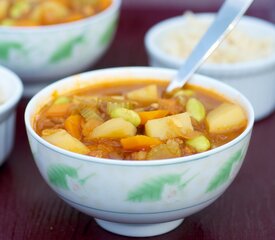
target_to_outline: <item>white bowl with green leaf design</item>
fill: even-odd
[[[16,127],[15,123],[16,119],[16,109],[17,105],[21,98],[23,91],[23,85],[21,80],[12,72],[4,67],[0,66],[0,167],[4,162],[8,156],[11,152],[14,144],[14,138]]]
[[[232,141],[218,148],[191,156],[172,159],[147,161],[128,161],[103,159],[76,154],[56,147],[43,140],[33,129],[34,117],[45,103],[50,100],[54,91],[62,94],[78,87],[84,87],[100,81],[115,81],[126,77],[131,78],[150,79],[155,78],[165,81],[173,77],[176,71],[167,69],[143,67],[130,67],[128,68],[117,68],[93,71],[61,80],[47,87],[33,97],[26,108],[25,117],[25,122],[30,144],[35,161],[41,174],[50,187],[66,202],[75,208],[95,218],[98,224],[107,230],[118,234],[130,236],[151,236],[161,234],[170,231],[182,223],[183,219],[209,205],[221,196],[236,176],[243,162],[249,143],[254,121],[254,113],[251,105],[241,93],[227,85],[204,76],[195,75],[190,82],[209,89],[214,89],[228,98],[238,103],[245,109],[248,119],[248,126],[242,134]]]
[[[23,81],[26,86],[27,95],[31,95],[38,89],[52,81],[80,72],[91,66],[105,53],[113,38],[117,25],[121,0],[112,0],[112,4],[104,11],[93,16],[80,20],[68,23],[47,26],[31,27],[16,27],[0,26],[0,64],[7,67],[15,72]]]

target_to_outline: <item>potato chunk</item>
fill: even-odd
[[[162,118],[150,120],[145,124],[145,131],[147,136],[158,138],[162,140],[166,140],[167,139],[181,136],[182,137],[187,134],[191,132],[193,132],[193,127],[191,121],[190,115],[186,112],[187,113],[183,113],[170,116]]]
[[[52,130],[54,131],[49,130],[47,131],[45,130],[42,132],[42,138],[46,140],[48,142],[58,147],[77,153],[82,154],[86,154],[90,152],[89,148],[87,147],[81,142],[77,139],[70,135],[66,130],[62,129]],[[44,135],[43,133],[45,131]]]
[[[231,131],[237,130],[246,126],[247,120],[246,116],[242,108],[239,106],[235,104],[228,103],[224,103],[219,106],[213,110],[209,112],[206,118],[206,120],[209,130],[210,133],[225,133]]]
[[[158,94],[157,85],[151,84],[153,85],[151,85],[128,92],[126,96],[129,99],[142,102],[148,103],[152,103],[158,101]]]
[[[123,138],[133,136],[135,135],[137,130],[135,126],[131,123],[127,121],[122,118],[114,118],[107,121],[95,128],[92,132],[90,136],[93,138]]]

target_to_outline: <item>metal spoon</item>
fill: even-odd
[[[218,46],[229,32],[232,30],[251,4],[252,4],[253,0],[226,0],[221,7],[214,21],[207,31],[203,36],[199,42],[185,62],[179,69],[177,74],[167,87],[166,92],[172,92],[174,89],[182,87],[189,79],[192,75],[199,67],[211,54]]]

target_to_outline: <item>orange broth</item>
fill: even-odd
[[[199,136],[203,136],[209,143],[209,147],[205,151],[212,149],[227,143],[241,134],[247,126],[247,118],[238,126],[226,131],[222,133],[211,133],[208,128],[207,117],[210,112],[219,106],[224,103],[232,104],[230,100],[213,91],[208,90],[198,86],[187,84],[184,88],[185,92],[182,94],[176,92],[169,96],[165,94],[165,90],[167,83],[153,79],[144,81],[132,79],[131,81],[126,81],[120,80],[115,83],[104,83],[85,88],[86,89],[75,90],[63,96],[57,96],[50,102],[40,110],[35,119],[34,127],[36,132],[47,140],[51,141],[52,136],[47,136],[58,131],[63,130],[79,142],[85,146],[84,154],[95,157],[113,159],[136,160],[145,160],[164,159],[185,156],[202,152],[192,145],[188,141]],[[195,99],[203,105],[205,112],[205,117],[199,121],[192,116],[189,117],[194,131],[163,139],[153,136],[147,136],[147,123],[153,120],[162,119],[171,116],[179,115],[186,112],[186,104],[191,98]],[[92,134],[105,123],[117,117],[122,120],[126,119],[127,124],[131,124],[130,128],[136,130],[135,134],[120,137],[112,134],[108,137],[96,137]],[[139,101],[130,98],[130,93],[136,90],[145,88],[150,85],[157,86],[157,100],[153,102]],[[124,112],[134,111],[134,115],[145,116],[149,116],[154,118],[134,126],[136,123],[127,120],[123,114],[118,116],[113,116],[113,113],[119,108],[123,108]],[[170,123],[166,126],[171,127]]]

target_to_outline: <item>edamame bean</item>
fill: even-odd
[[[190,98],[187,102],[186,107],[186,111],[195,119],[200,122],[201,121],[205,118],[206,113],[204,105],[197,99],[195,98]]]
[[[131,122],[134,126],[138,126],[141,122],[141,120],[139,116],[135,111],[127,109],[128,108],[118,108],[120,107],[113,109],[110,113],[111,118],[122,118],[127,121]]]
[[[187,145],[192,147],[198,152],[203,152],[209,149],[211,145],[209,141],[205,136],[201,135],[201,136],[196,137],[192,139],[187,140],[186,143]]]
[[[190,97],[194,94],[194,91],[188,89],[186,90],[178,90],[175,94],[174,92],[173,97],[183,96]]]

